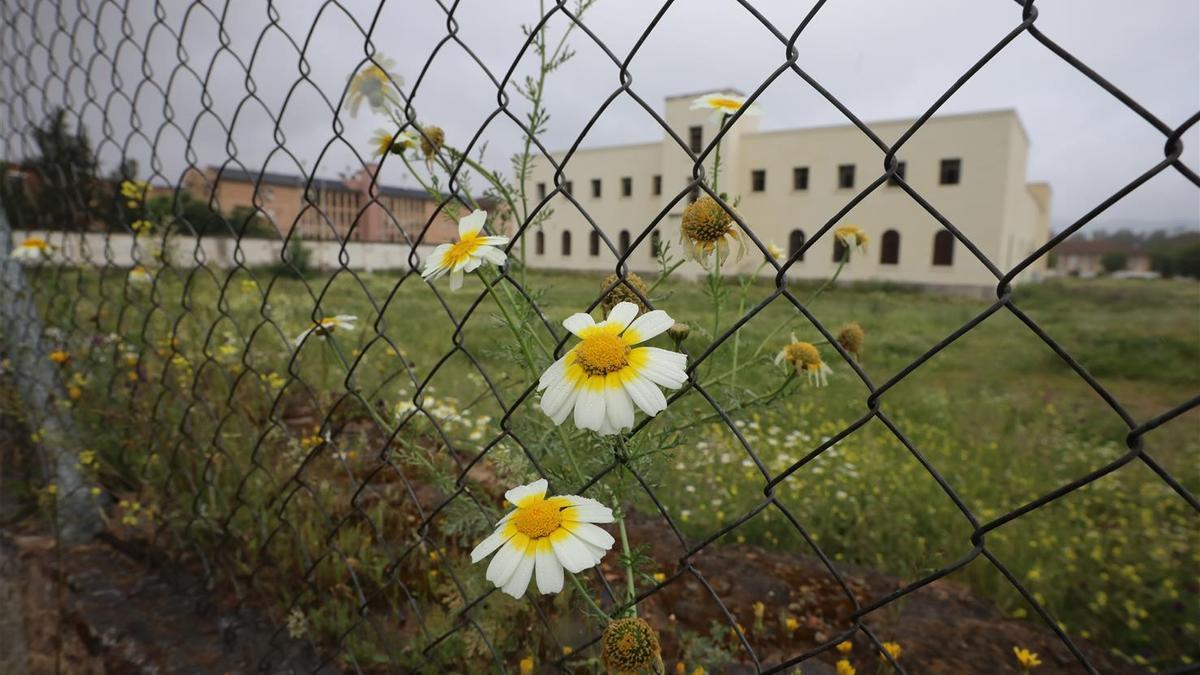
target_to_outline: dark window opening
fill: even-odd
[[[881,243],[880,264],[893,265],[898,264],[899,260],[900,242],[900,235],[898,231],[894,229],[888,229],[882,236]]]
[[[690,202],[694,202],[698,200],[700,196],[701,190],[698,184],[692,186],[689,190],[688,198]],[[692,179],[688,178],[688,183]]]
[[[758,169],[760,170],[753,170],[751,178],[752,187],[752,191],[757,192],[761,192],[765,191],[766,178],[766,174],[765,170]]]
[[[906,161],[898,161],[896,167],[894,174],[888,177],[888,185],[896,185],[898,181],[906,178]]]
[[[626,230],[622,230],[619,235],[619,250],[621,255],[623,256],[629,251],[630,245],[630,233]]]
[[[540,181],[537,185],[537,194],[539,200],[544,200],[546,196],[546,183]]]
[[[662,245],[660,232],[657,229],[652,232],[651,239],[651,256],[657,258],[661,253]]]
[[[807,190],[808,188],[809,171],[808,167],[795,167],[793,170],[793,190]]]
[[[855,166],[851,164],[849,165],[840,165],[838,168],[838,187],[842,189],[850,189],[854,187],[855,177]]]
[[[535,250],[537,255],[545,255],[545,236],[543,231],[537,231],[535,238]]]
[[[573,181],[565,181],[563,184],[563,192],[569,195],[573,195]]]
[[[943,185],[950,185],[959,184],[961,180],[961,159],[942,159],[940,165],[940,173],[939,182]]]
[[[630,197],[632,193],[632,182],[633,182],[631,177],[623,177],[621,180],[621,184],[622,196],[626,197]]]
[[[943,230],[936,233],[934,238],[933,265],[938,266],[952,266],[954,249],[954,237],[949,231]]]
[[[589,233],[589,254],[594,257],[600,255],[600,234],[594,230]]]
[[[652,181],[652,191],[655,196],[661,195],[662,191],[662,175],[654,175]]]
[[[601,198],[601,179],[591,179],[591,193],[593,198]]]
[[[699,154],[703,148],[703,139],[702,126],[691,126],[689,129],[689,147],[691,152]]]
[[[561,239],[561,250],[563,256],[568,257],[571,255],[572,243],[572,237],[570,231],[563,231]]]
[[[789,236],[789,257],[796,257],[798,261],[804,260],[802,253],[797,257],[799,253],[804,245],[806,240],[804,232],[798,229],[792,231]]]

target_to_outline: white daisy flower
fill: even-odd
[[[143,285],[151,283],[153,280],[153,276],[143,266],[135,266],[128,272],[128,279],[130,283],[137,285]]]
[[[322,318],[317,324],[299,334],[295,340],[295,344],[298,348],[308,336],[314,332],[319,336],[323,337],[337,330],[345,330],[349,331],[354,329],[358,317],[351,315],[337,315],[335,316]]]
[[[28,237],[13,249],[10,255],[12,259],[23,264],[41,262],[47,260],[52,250],[52,246],[41,237],[32,236]]]
[[[690,106],[691,110],[710,109],[714,111],[714,119],[719,120],[725,116],[737,113],[746,103],[746,97],[731,93],[711,93],[695,99]],[[757,116],[762,112],[756,103],[748,107],[743,114]]]
[[[465,273],[474,271],[486,261],[499,266],[505,264],[506,254],[497,247],[509,243],[508,237],[481,234],[487,215],[484,210],[476,210],[459,221],[459,241],[453,244],[449,243],[438,245],[426,262],[422,277],[431,281],[449,272],[450,287],[453,291],[461,288]]]
[[[596,566],[614,543],[613,537],[594,523],[613,523],[612,510],[593,499],[569,495],[546,497],[547,480],[540,479],[531,483],[508,490],[504,497],[516,507],[499,521],[493,533],[477,545],[471,554],[472,563],[477,563],[498,550],[487,569],[486,578],[513,598],[521,598],[535,574],[538,590],[544,594],[552,594],[563,590],[564,569],[574,574]]]
[[[678,389],[687,381],[686,355],[654,347],[633,347],[664,332],[673,325],[674,320],[660,309],[638,316],[637,304],[622,301],[614,307],[604,322],[596,323],[589,314],[577,313],[565,320],[563,326],[582,340],[546,370],[539,380],[538,389],[542,391],[541,408],[557,424],[561,424],[573,409],[576,426],[603,434],[614,434],[634,424],[634,404],[652,417],[666,408],[666,399],[657,386]]]

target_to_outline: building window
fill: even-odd
[[[703,139],[702,126],[689,126],[689,147],[692,152],[697,154],[701,152],[703,148]]]
[[[597,199],[601,197],[602,187],[600,179],[591,179],[591,193],[592,197]]]
[[[546,197],[546,183],[540,181],[537,185],[537,194],[539,200],[544,200]]]
[[[569,195],[573,195],[573,181],[565,181],[563,184],[563,192]]]
[[[537,231],[535,238],[535,250],[537,255],[545,255],[545,236],[543,231]]]
[[[619,235],[619,247],[620,255],[624,256],[628,253],[630,246],[630,233],[626,230],[622,230]]]
[[[898,264],[899,260],[900,242],[900,235],[898,231],[894,229],[888,229],[882,236],[881,243],[880,264],[893,265]]]
[[[793,170],[793,190],[807,190],[808,188],[809,171],[808,167],[795,167]]]
[[[651,239],[651,256],[657,258],[661,253],[661,249],[662,245],[660,232],[656,229],[652,232]]]
[[[562,256],[567,257],[571,256],[572,240],[571,233],[568,231],[563,231],[561,238],[561,246]]]
[[[951,233],[946,230],[940,230],[935,235],[934,239],[933,262],[933,266],[948,266],[952,265],[954,248],[954,239]]]
[[[959,184],[961,180],[961,159],[943,159],[940,163],[940,175],[939,182],[943,185],[952,185]]]
[[[757,192],[765,192],[766,174],[765,170],[757,169],[759,170],[753,170],[751,177],[752,191]]]
[[[897,185],[899,180],[904,180],[906,176],[906,161],[898,161],[896,166],[895,173],[888,177],[888,185]]]
[[[662,191],[662,175],[654,175],[652,181],[652,193],[656,196],[661,195]]]
[[[832,261],[839,263],[847,259],[848,253],[848,249],[841,239],[835,236],[833,250]]]
[[[700,196],[701,190],[698,184],[691,186],[688,195],[689,203],[694,202],[698,200]],[[692,178],[688,177],[687,182],[691,182]]]
[[[621,189],[623,197],[630,197],[632,193],[632,182],[633,182],[631,177],[623,177],[621,180]]]
[[[803,261],[803,254],[800,252],[806,241],[804,231],[797,229],[791,232],[789,236],[789,257],[794,257],[798,261]]]
[[[600,236],[598,231],[592,230],[589,235],[589,255],[595,257],[600,255]]]
[[[838,187],[842,189],[850,189],[854,187],[855,175],[855,166],[851,164],[838,165]]]

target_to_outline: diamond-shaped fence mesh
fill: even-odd
[[[888,144],[804,68],[796,46],[827,3],[818,2],[797,27],[775,25],[749,1],[735,3],[779,49],[778,65],[698,150],[638,93],[636,56],[674,3],[663,3],[625,54],[612,51],[586,23],[590,2],[548,2],[500,69],[485,36],[464,37],[460,4],[429,0],[441,14],[424,60],[395,65],[384,58],[397,3],[315,3],[312,25],[295,25],[272,3],[6,2],[0,3],[0,118],[4,167],[3,345],[7,375],[19,388],[64,528],[86,530],[98,504],[107,524],[196,573],[219,606],[267,614],[276,628],[260,668],[270,672],[296,642],[311,642],[321,665],[356,672],[519,671],[523,657],[561,672],[599,666],[603,620],[637,611],[684,622],[684,611],[708,617],[706,645],[750,672],[780,672],[830,659],[846,640],[870,655],[858,664],[905,671],[906,658],[889,654],[876,623],[932,584],[967,567],[987,566],[1056,641],[1061,666],[1099,673],[1099,664],[989,542],[1000,528],[1139,464],[1194,518],[1198,499],[1148,448],[1147,435],[1200,405],[1197,396],[1151,418],[1137,418],[1014,299],[1012,281],[1113,204],[1159,174],[1174,172],[1199,187],[1200,177],[1182,161],[1184,136],[1200,115],[1172,128],[1040,30],[1035,2],[1013,3],[1011,27],[893,142]],[[1162,159],[1007,270],[905,179],[896,156],[962,86],[1022,35],[1034,40],[1162,134]],[[884,405],[889,393],[981,325],[1008,314],[1099,396],[1127,431],[1124,449],[1022,504],[980,511]],[[732,305],[736,274],[704,279],[725,315],[673,343],[687,355],[686,383],[666,396],[666,410],[612,436],[550,423],[539,407],[538,375],[576,344],[559,323],[571,312],[596,310],[611,293],[671,312],[658,287],[631,281],[630,258],[660,247],[658,232],[699,190],[733,217],[732,231],[763,264],[755,293]],[[819,241],[829,246],[847,213],[878,190],[899,188],[994,278],[994,300],[883,382],[874,381],[789,273]],[[777,259],[714,181],[713,160],[727,134],[766,90],[784,80],[803,83],[838,110],[884,157],[881,170],[795,248]],[[790,502],[797,479],[865,427],[878,427],[929,484],[965,536],[960,551],[882,592],[863,588]],[[581,573],[553,600],[531,590],[519,602],[503,597],[468,556],[506,510],[504,490],[541,475],[553,492],[591,496],[617,509],[620,539],[602,565]],[[800,457],[765,459],[760,436],[745,433],[743,411],[781,404],[802,377],[760,390],[727,388],[712,374],[745,327],[781,318],[821,338],[842,378],[860,381],[865,405],[852,422],[807,440]],[[619,239],[567,185],[570,165],[598,119],[613,105],[631,103],[655,121],[693,174],[649,221],[619,224],[632,234]],[[824,593],[832,607],[805,640],[795,617],[779,618],[781,638],[763,636],[764,609],[730,605],[730,556],[717,553],[766,516],[815,562],[805,593]],[[547,37],[565,33],[580,48],[598,48],[611,63],[612,90],[562,155],[547,152],[537,69],[564,55]],[[525,264],[553,210],[582,215],[614,274],[578,307],[557,307]],[[675,462],[658,453],[671,447],[683,463],[709,461],[698,438],[724,437],[761,493],[716,495],[729,511],[699,534],[661,492]],[[507,265],[486,265],[457,293],[420,273],[454,223],[476,208],[489,212],[489,230],[509,237]],[[495,95],[473,136],[448,139],[421,114],[431,99],[463,96],[434,79],[440,54],[466,58]],[[516,132],[528,155],[549,165],[550,189],[535,195],[520,164],[489,172],[480,152],[497,129]],[[300,147],[353,155],[366,176],[355,190],[336,192],[300,159]],[[359,108],[390,110],[378,160],[345,125]],[[322,77],[328,23],[340,26],[340,53],[361,53],[342,81]],[[376,168],[402,162],[422,186],[403,195],[383,189]],[[298,209],[277,207],[272,172],[297,176]],[[285,130],[296,116],[323,120],[319,138],[289,138]],[[250,208],[222,211],[233,175],[247,185]],[[769,564],[760,550],[732,574],[734,585]],[[21,265],[16,250],[36,236],[47,242]]]

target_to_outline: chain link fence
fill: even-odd
[[[733,661],[756,673],[808,668],[849,640],[900,673],[905,660],[887,650],[874,621],[931,584],[973,564],[993,566],[1065,649],[1072,667],[1100,672],[1094,658],[988,544],[992,532],[1131,465],[1147,467],[1192,511],[1200,502],[1148,447],[1147,435],[1200,405],[1196,396],[1152,418],[1137,418],[1021,307],[1013,293],[1014,278],[1133,190],[1163,172],[1175,172],[1200,187],[1200,177],[1182,161],[1183,137],[1200,116],[1172,128],[1039,30],[1035,2],[1013,3],[1011,27],[894,142],[887,143],[803,67],[796,45],[827,3],[817,2],[798,27],[775,26],[749,1],[736,2],[779,48],[779,65],[747,96],[747,107],[782,78],[800,79],[842,113],[883,154],[883,169],[789,257],[775,259],[726,195],[712,189],[711,157],[746,107],[728,116],[720,133],[696,153],[639,94],[633,60],[674,2],[664,2],[628,53],[613,53],[587,25],[588,2],[548,2],[510,63],[498,70],[459,29],[460,4],[435,1],[445,20],[425,62],[403,64],[412,85],[400,81],[378,50],[387,42],[383,2],[371,14],[335,1],[320,3],[312,26],[287,25],[275,4],[94,2],[6,2],[0,3],[0,104],[6,176],[2,334],[7,377],[17,384],[68,534],[94,532],[98,503],[106,524],[201,572],[217,606],[268,612],[278,627],[262,670],[272,671],[291,641],[310,640],[325,662],[352,672],[522,670],[519,659],[536,650],[539,666],[569,672],[600,656],[603,625],[587,622],[583,588],[598,612],[614,617],[654,604],[658,595],[684,586],[704,596]],[[670,202],[682,205],[696,188],[726,209],[751,251],[767,260],[770,290],[705,335],[675,342],[688,356],[687,383],[667,397],[667,406],[721,426],[761,477],[753,504],[696,537],[659,493],[665,469],[646,447],[690,442],[646,416],[616,439],[540,427],[536,372],[522,367],[521,347],[547,349],[532,361],[548,367],[573,345],[523,261],[526,243],[556,208],[578,210],[596,229],[616,275],[573,312],[594,309],[611,293],[672,311],[647,287],[630,282],[629,257],[644,250],[669,210],[635,226],[633,245],[622,248],[565,188],[565,172],[595,122],[613,102],[627,99],[643,109],[692,161],[692,179]],[[1162,134],[1163,158],[1010,269],[1002,269],[897,172],[897,154],[964,84],[1022,35],[1035,40]],[[883,406],[889,392],[965,335],[1002,313],[1015,317],[1108,405],[1127,430],[1124,453],[1020,506],[984,517]],[[913,199],[995,277],[995,299],[884,382],[873,381],[787,275],[812,246],[831,241],[847,212],[890,181]],[[861,429],[883,425],[969,525],[968,552],[887,592],[866,595],[781,494],[790,479]],[[866,388],[861,415],[784,467],[772,466],[737,422],[749,399],[707,386],[703,373],[741,330],[782,304],[827,342],[835,365]],[[618,509],[632,528],[669,550],[670,559],[649,561],[647,551],[619,550],[554,601],[534,596],[510,605],[464,559],[504,511],[500,495],[521,475],[549,477],[553,492],[593,496]],[[744,608],[730,607],[702,559],[766,512],[810,554],[846,611],[811,641],[788,641],[765,656]],[[481,170],[474,159],[494,122],[518,129],[530,157],[541,155],[546,112],[526,105],[540,85],[521,74],[529,58],[553,59],[550,26],[605,52],[614,88],[559,162],[551,192],[532,200],[521,184]],[[316,168],[306,171],[282,129],[285,115],[314,115],[333,123],[320,146],[349,148],[367,170],[370,154],[344,129],[351,110],[381,100],[397,113],[382,140],[383,162],[426,163],[425,210],[411,228],[375,182],[358,202],[334,205],[323,197]],[[457,294],[420,277],[440,226],[480,207],[496,216],[490,227],[511,236],[507,265]],[[454,147],[419,118],[428,97],[453,95],[426,78],[440,52],[453,49],[467,55],[496,91],[484,125]],[[268,171],[238,152],[243,117],[275,121],[253,128],[301,178],[302,207],[284,223],[270,205]],[[349,26],[362,57],[337,89],[314,75],[325,22]],[[362,224],[372,207],[380,208],[390,243],[386,274],[369,274],[354,265]],[[253,209],[222,213],[217,185],[233,171],[250,176]],[[206,172],[198,139],[215,129],[226,140],[216,174]],[[48,244],[37,264],[19,264],[13,252],[36,233]],[[588,448],[581,479],[553,453],[571,444]],[[356,343],[346,325],[327,322],[353,304],[362,327]],[[245,12],[262,22],[258,35],[227,31]],[[284,97],[260,95],[263,77],[287,78]],[[512,312],[515,341],[496,316],[492,301]],[[309,268],[320,239],[330,271]],[[334,209],[349,210],[353,225],[339,229]],[[267,59],[288,65],[286,72],[263,70]],[[379,82],[355,79],[359,73],[384,73]]]

